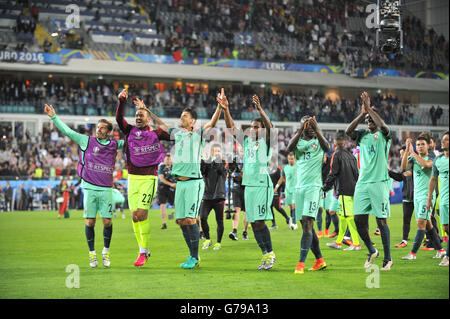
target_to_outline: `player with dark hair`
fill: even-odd
[[[339,211],[339,201],[334,197],[332,188],[328,191],[323,193],[321,200],[317,218],[318,236],[320,238],[322,237],[333,238],[337,236],[339,231],[339,220],[336,212]],[[325,181],[330,171],[331,159],[326,153],[324,157],[322,169],[322,181]],[[325,211],[325,228],[322,232],[322,214],[324,209]],[[330,234],[329,229],[332,222],[334,226],[334,232]]]
[[[134,232],[139,248],[139,255],[133,265],[140,267],[144,265],[150,256],[148,245],[149,239],[150,227],[148,217],[148,212],[150,208],[157,189],[157,175],[159,163],[163,161],[166,153],[160,140],[169,140],[168,129],[167,125],[149,110],[146,107],[142,100],[137,98],[132,100],[138,109],[135,114],[136,125],[129,124],[125,119],[125,105],[128,98],[128,89],[123,89],[118,96],[119,101],[116,113],[116,120],[120,129],[125,135],[125,150],[128,172],[128,201],[132,217],[132,223]],[[151,119],[157,128],[155,129],[149,126]]]
[[[403,182],[402,194],[403,198],[402,204],[403,212],[403,228],[402,241],[398,244],[394,246],[398,248],[403,248],[407,246],[410,229],[411,220],[414,210],[414,183],[412,170],[407,170],[401,173],[396,173],[390,170],[389,171],[389,177],[399,182]],[[402,158],[407,149],[405,144],[400,150],[401,159]]]
[[[277,182],[275,186],[274,192],[276,193],[282,184],[284,183],[285,187],[284,186],[285,201],[286,205],[288,205],[290,209],[290,228],[293,230],[297,229],[297,223],[295,215],[295,206],[294,199],[296,180],[296,174],[295,155],[293,151],[288,154],[288,164],[283,167],[281,176]]]
[[[354,195],[354,207],[355,223],[359,234],[369,251],[368,258],[364,265],[365,269],[370,267],[379,253],[374,247],[369,234],[369,213],[372,213],[376,218],[377,225],[380,230],[384,252],[384,258],[382,270],[390,270],[393,264],[390,252],[390,231],[387,223],[387,219],[390,215],[390,205],[388,180],[389,180],[387,164],[391,140],[391,130],[385,123],[375,110],[370,104],[370,98],[367,92],[361,93],[362,107],[361,113],[353,120],[346,130],[346,134],[356,141],[359,146],[360,152],[360,172]],[[357,127],[364,119],[368,129],[356,130]]]
[[[412,249],[410,253],[401,259],[412,260],[416,259],[416,254],[422,242],[425,235],[430,236],[433,246],[437,251],[436,258],[440,258],[445,255],[445,251],[442,247],[436,231],[433,230],[433,226],[431,222],[431,206],[434,206],[436,196],[434,192],[430,198],[428,192],[433,164],[434,154],[429,154],[428,149],[428,145],[429,141],[426,136],[420,135],[416,141],[416,153],[409,138],[406,143],[406,150],[402,158],[401,166],[403,170],[412,169],[414,181],[414,209],[418,228]],[[427,207],[429,197],[433,205]]]
[[[96,130],[96,136],[89,136],[75,132],[60,120],[52,106],[45,104],[45,112],[52,120],[58,129],[76,143],[77,143],[80,149],[80,156],[78,172],[81,178],[81,186],[84,191],[84,202],[85,234],[89,249],[89,265],[94,268],[98,265],[95,249],[95,227],[97,212],[102,219],[104,228],[103,227],[104,247],[102,253],[103,264],[106,268],[110,266],[110,254],[109,250],[112,235],[113,193],[112,195],[113,175],[117,150],[124,147],[124,141],[120,140],[110,139],[109,136],[113,129],[112,123],[105,119],[99,119]]]
[[[229,234],[229,238],[235,241],[238,241],[237,231],[239,223],[240,217],[240,212],[243,212],[243,222],[244,228],[242,236],[243,240],[248,240],[248,228],[249,224],[246,220],[245,205],[245,200],[244,196],[245,192],[245,186],[242,185],[243,167],[243,151],[242,147],[238,147],[238,151],[239,153],[237,159],[234,164],[234,169],[231,175],[233,181],[233,185],[231,191],[232,196],[233,200],[233,205],[235,212],[233,215],[232,224],[233,230]]]
[[[182,231],[186,243],[189,249],[190,254],[185,262],[179,265],[184,269],[192,269],[198,266],[200,262],[198,251],[200,235],[199,226],[197,220],[201,203],[205,189],[205,183],[202,176],[201,169],[201,158],[203,149],[205,142],[205,137],[209,130],[216,126],[221,114],[222,108],[218,106],[210,121],[202,127],[196,127],[197,113],[191,108],[185,108],[182,112],[180,118],[180,128],[173,128],[169,130],[171,139],[175,141],[172,174],[177,177],[177,182],[175,194],[175,218]]]
[[[273,219],[272,221],[272,225],[271,229],[277,229],[278,227],[276,224],[274,209],[276,210],[285,218],[288,228],[292,228],[292,219],[287,215],[286,211],[282,208],[281,203],[281,193],[278,185],[278,181],[282,178],[282,170],[280,166],[276,166],[274,159],[272,159],[269,166],[269,174],[273,184],[275,184],[274,195],[270,209],[272,210]]]
[[[172,173],[172,159],[170,154],[166,154],[163,163],[160,164],[158,170],[158,184],[157,195],[158,203],[160,206],[160,212],[162,221],[162,225],[161,229],[167,229],[167,204],[174,205],[174,201],[176,184],[176,180]]]
[[[210,159],[202,160],[201,165],[201,169],[205,185],[205,189],[200,208],[200,219],[202,228],[205,238],[202,249],[208,249],[212,244],[210,236],[208,221],[208,217],[212,209],[215,211],[215,214],[217,226],[217,241],[213,246],[213,250],[217,250],[221,249],[221,242],[224,230],[224,223],[223,219],[225,207],[225,197],[226,193],[225,189],[226,175],[226,169],[227,163],[222,158],[222,148],[220,144],[213,144],[211,147],[211,154]]]
[[[361,250],[359,242],[359,238],[354,221],[354,192],[359,173],[356,159],[351,152],[345,149],[345,136],[337,136],[334,142],[336,149],[331,158],[330,172],[325,181],[323,189],[326,192],[334,188],[334,194],[331,196],[337,196],[340,204],[339,215],[339,235],[336,241],[332,243],[327,243],[327,246],[336,249],[341,249],[341,244],[348,226],[352,240],[352,244],[346,250]]]
[[[436,158],[433,164],[431,177],[429,183],[427,201],[426,207],[429,211],[432,206],[432,199],[437,182],[437,179],[440,178],[442,187],[440,191],[441,200],[440,201],[440,220],[445,232],[449,235],[449,130],[443,134],[441,145],[443,153]],[[447,241],[447,247],[446,254],[441,262],[438,266],[449,266],[449,245]]]
[[[243,165],[243,174],[242,183],[245,187],[245,204],[247,221],[251,223],[255,238],[263,254],[262,261],[257,270],[267,270],[272,268],[276,259],[275,254],[273,250],[270,232],[265,222],[267,220],[272,220],[273,216],[270,208],[273,198],[273,184],[268,171],[269,163],[272,157],[271,133],[272,125],[268,117],[262,108],[258,97],[254,94],[252,100],[261,117],[252,120],[250,128],[241,136],[234,123],[228,108],[228,102],[223,89],[218,97],[217,101],[225,110],[225,119],[227,128],[231,128],[234,135],[237,136],[238,141],[243,147],[244,152]]]
[[[313,229],[314,222],[317,216],[320,200],[322,196],[322,167],[324,154],[330,150],[329,144],[322,134],[314,117],[305,116],[301,119],[300,128],[290,142],[287,148],[288,152],[294,151],[296,159],[297,173],[297,181],[295,193],[296,217],[301,223],[303,231],[301,242],[300,257],[295,270],[294,274],[303,274],[307,255],[310,249],[314,254],[316,258],[315,264],[309,270],[314,271],[321,270],[326,268],[326,264],[320,249],[318,236]]]

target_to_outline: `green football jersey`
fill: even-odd
[[[292,192],[295,190],[296,182],[296,177],[297,179],[296,172],[297,168],[295,164],[293,166],[289,165],[285,165],[283,168],[282,172],[282,176],[286,179],[285,184],[285,192]]]
[[[324,153],[319,143],[318,139],[312,139],[308,141],[300,139],[297,145],[297,147],[294,151],[296,160],[296,188],[311,186],[317,186],[322,187],[322,168]]]
[[[203,135],[203,129],[199,129],[198,131],[188,131],[181,129],[170,129],[169,133],[175,142],[173,158],[172,175],[194,178],[202,178],[201,169],[200,171],[202,153],[205,142]]]
[[[367,130],[359,130],[355,132],[356,137],[355,140],[359,145],[360,153],[360,171],[358,183],[372,183],[385,181],[389,180],[388,169],[387,165],[389,152],[391,141],[391,130],[386,137],[380,130],[379,130],[372,134]]]
[[[449,158],[444,155],[446,154],[442,154],[436,158],[433,165],[432,171],[432,175],[437,177],[438,176],[440,180],[440,201],[448,203],[449,199]]]
[[[251,137],[245,137],[243,145],[244,156],[243,163],[243,170],[242,185],[247,186],[262,186],[266,187],[268,186],[273,187],[273,185],[269,175],[269,163],[272,156],[272,152],[264,139],[255,140]]]
[[[408,157],[408,162],[412,164],[414,184],[414,198],[417,199],[422,198],[427,198],[428,194],[428,189],[430,177],[432,172],[432,168],[423,168],[417,161],[413,156]],[[429,155],[423,158],[426,162],[427,161],[434,159]]]

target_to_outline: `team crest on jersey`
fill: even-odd
[[[139,139],[137,140],[142,139],[142,135],[141,137],[142,132],[141,131],[137,131],[136,134],[136,139]]]
[[[374,139],[377,141],[379,136],[378,135],[377,133],[373,135]]]
[[[315,143],[313,143],[312,146],[312,148],[316,151],[318,147],[319,146]]]
[[[92,154],[96,156],[99,151],[99,147],[95,146],[93,149],[94,154]]]

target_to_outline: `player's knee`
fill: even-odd
[[[265,221],[259,220],[260,221],[256,221],[252,223],[251,224],[252,228],[254,231],[258,231],[264,228],[265,224]]]
[[[380,228],[386,227],[387,225],[387,220],[384,218],[376,218],[377,226]]]
[[[181,219],[177,219],[179,225],[181,226],[192,225],[197,223],[197,219],[193,218],[185,218]]]
[[[86,226],[90,227],[94,227],[95,225],[96,219],[88,218],[86,218],[86,223],[85,221]]]
[[[427,227],[427,221],[423,219],[418,219],[417,222],[417,226],[419,230],[425,230]]]
[[[109,218],[103,218],[103,226],[106,227],[110,227],[112,224],[112,220]]]

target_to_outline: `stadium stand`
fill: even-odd
[[[57,107],[59,114],[82,115],[112,115],[115,111],[117,101],[115,84],[102,80],[93,80],[81,85],[79,81],[72,81],[65,78],[56,78],[41,80],[13,80],[0,76],[0,113],[42,113],[43,104],[47,103]],[[325,97],[320,91],[302,89],[277,91],[267,88],[260,93],[268,109],[270,119],[277,121],[295,121],[305,115],[315,115],[320,122],[339,123],[349,122],[356,116],[359,109],[358,100],[341,98],[333,99]],[[178,117],[185,105],[196,108],[200,118],[210,118],[216,107],[215,95],[221,87],[218,83],[216,87],[209,87],[208,91],[202,90],[196,91],[186,86],[182,88],[167,87],[163,89],[152,86],[147,89],[142,87],[134,93],[143,100],[159,117]],[[443,112],[439,105],[435,106],[437,112],[432,115],[429,108],[421,108],[407,100],[401,101],[395,96],[379,94],[373,98],[382,115],[386,117],[387,124],[408,125],[449,125],[448,112]],[[229,94],[233,118],[247,120],[254,117],[251,96],[254,92],[249,92],[241,86],[235,86]],[[134,112],[133,108],[129,108],[126,116],[133,116]]]

